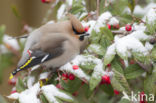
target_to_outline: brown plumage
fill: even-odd
[[[44,25],[32,32],[29,36],[25,45],[25,49],[24,49],[22,57],[18,64],[18,66],[16,70],[11,74],[14,75],[19,71],[26,69],[39,64],[42,65],[46,66],[48,68],[56,68],[61,66],[65,64],[71,60],[77,55],[84,50],[85,47],[87,43],[87,39],[86,37],[80,35],[84,35],[85,32],[83,27],[80,21],[74,16],[70,14],[68,14],[69,20],[67,21],[55,23],[49,23]],[[29,49],[31,52],[31,56],[29,56],[27,52]]]

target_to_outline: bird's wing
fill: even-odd
[[[64,51],[64,47],[63,47],[66,40],[69,40],[66,37],[59,33],[58,32],[55,36],[53,33],[53,36],[49,34],[44,36],[48,36],[46,37],[42,37],[41,42],[38,43],[31,48],[30,49],[28,52],[30,55],[29,59],[28,60],[27,59],[25,63],[20,66],[15,70],[11,73],[14,75],[19,71],[26,69],[31,67],[45,62],[49,60],[50,59],[56,58],[57,57],[61,55],[61,53],[62,55]]]

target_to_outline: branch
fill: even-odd
[[[135,62],[138,64],[141,68],[142,66],[142,70],[143,68],[147,73],[149,70],[149,66],[145,65],[142,63],[138,61]]]
[[[100,6],[99,2],[101,1],[97,0],[97,11],[96,9],[97,13],[97,19],[99,16],[99,4]]]

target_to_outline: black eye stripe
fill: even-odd
[[[81,33],[77,31],[76,30],[72,25],[72,28],[73,30],[76,35],[84,34],[86,32],[81,32]]]

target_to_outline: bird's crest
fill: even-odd
[[[68,16],[70,20],[74,30],[78,33],[81,34],[85,32],[85,30],[80,21],[81,20],[79,20],[73,15],[69,13],[66,15]]]

